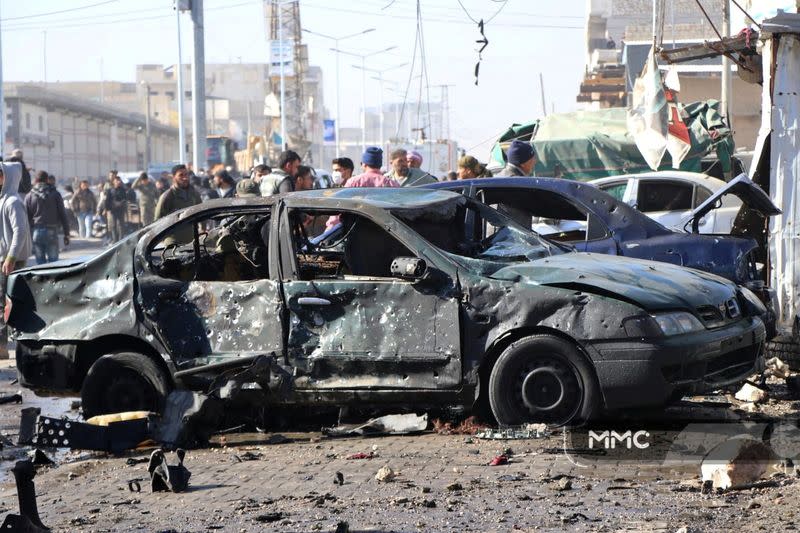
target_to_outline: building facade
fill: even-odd
[[[17,84],[4,84],[7,125],[3,154],[7,154],[16,147],[22,150],[27,165],[35,170],[43,169],[59,177],[99,178],[106,175],[111,168],[121,171],[139,171],[145,169],[146,140],[145,115],[125,112],[115,107],[103,105],[35,85]],[[151,161],[165,162],[174,160],[177,154],[177,129],[154,123],[151,126]]]

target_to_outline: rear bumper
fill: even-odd
[[[591,344],[596,371],[606,407],[611,409],[663,405],[673,398],[684,395],[705,393],[729,385],[742,382],[750,375],[764,369],[763,347],[765,340],[765,327],[759,318],[750,317],[720,329],[661,339],[641,339]]]
[[[40,395],[71,395],[79,393],[82,379],[79,375],[76,359],[76,344],[31,344],[18,340],[16,350],[16,364],[18,371],[20,385],[29,389]]]

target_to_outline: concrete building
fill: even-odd
[[[123,111],[116,107],[104,105],[36,85],[9,83],[4,85],[7,121],[6,142],[2,153],[7,154],[14,148],[22,148],[27,165],[35,169],[44,169],[58,177],[98,178],[106,175],[109,169],[124,171],[138,171],[144,169],[146,144],[144,115]],[[177,129],[153,122],[151,126],[151,161],[173,161],[177,152]]]

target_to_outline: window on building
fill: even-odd
[[[38,129],[40,132],[44,131],[44,119],[42,115],[38,116]]]
[[[30,129],[31,127],[31,120],[30,113],[26,113],[25,116],[26,129]]]

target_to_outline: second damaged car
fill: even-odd
[[[81,394],[85,416],[132,410],[159,411],[171,389],[228,390],[266,406],[388,406],[413,409],[488,406],[499,423],[510,425],[534,421],[570,425],[590,418],[601,409],[661,405],[686,393],[699,393],[740,382],[762,366],[763,306],[751,292],[715,275],[661,263],[576,252],[546,240],[485,205],[452,192],[414,189],[337,189],[257,199],[219,200],[173,214],[88,261],[35,267],[19,271],[10,278],[8,320],[14,330],[21,384],[40,393]]]

